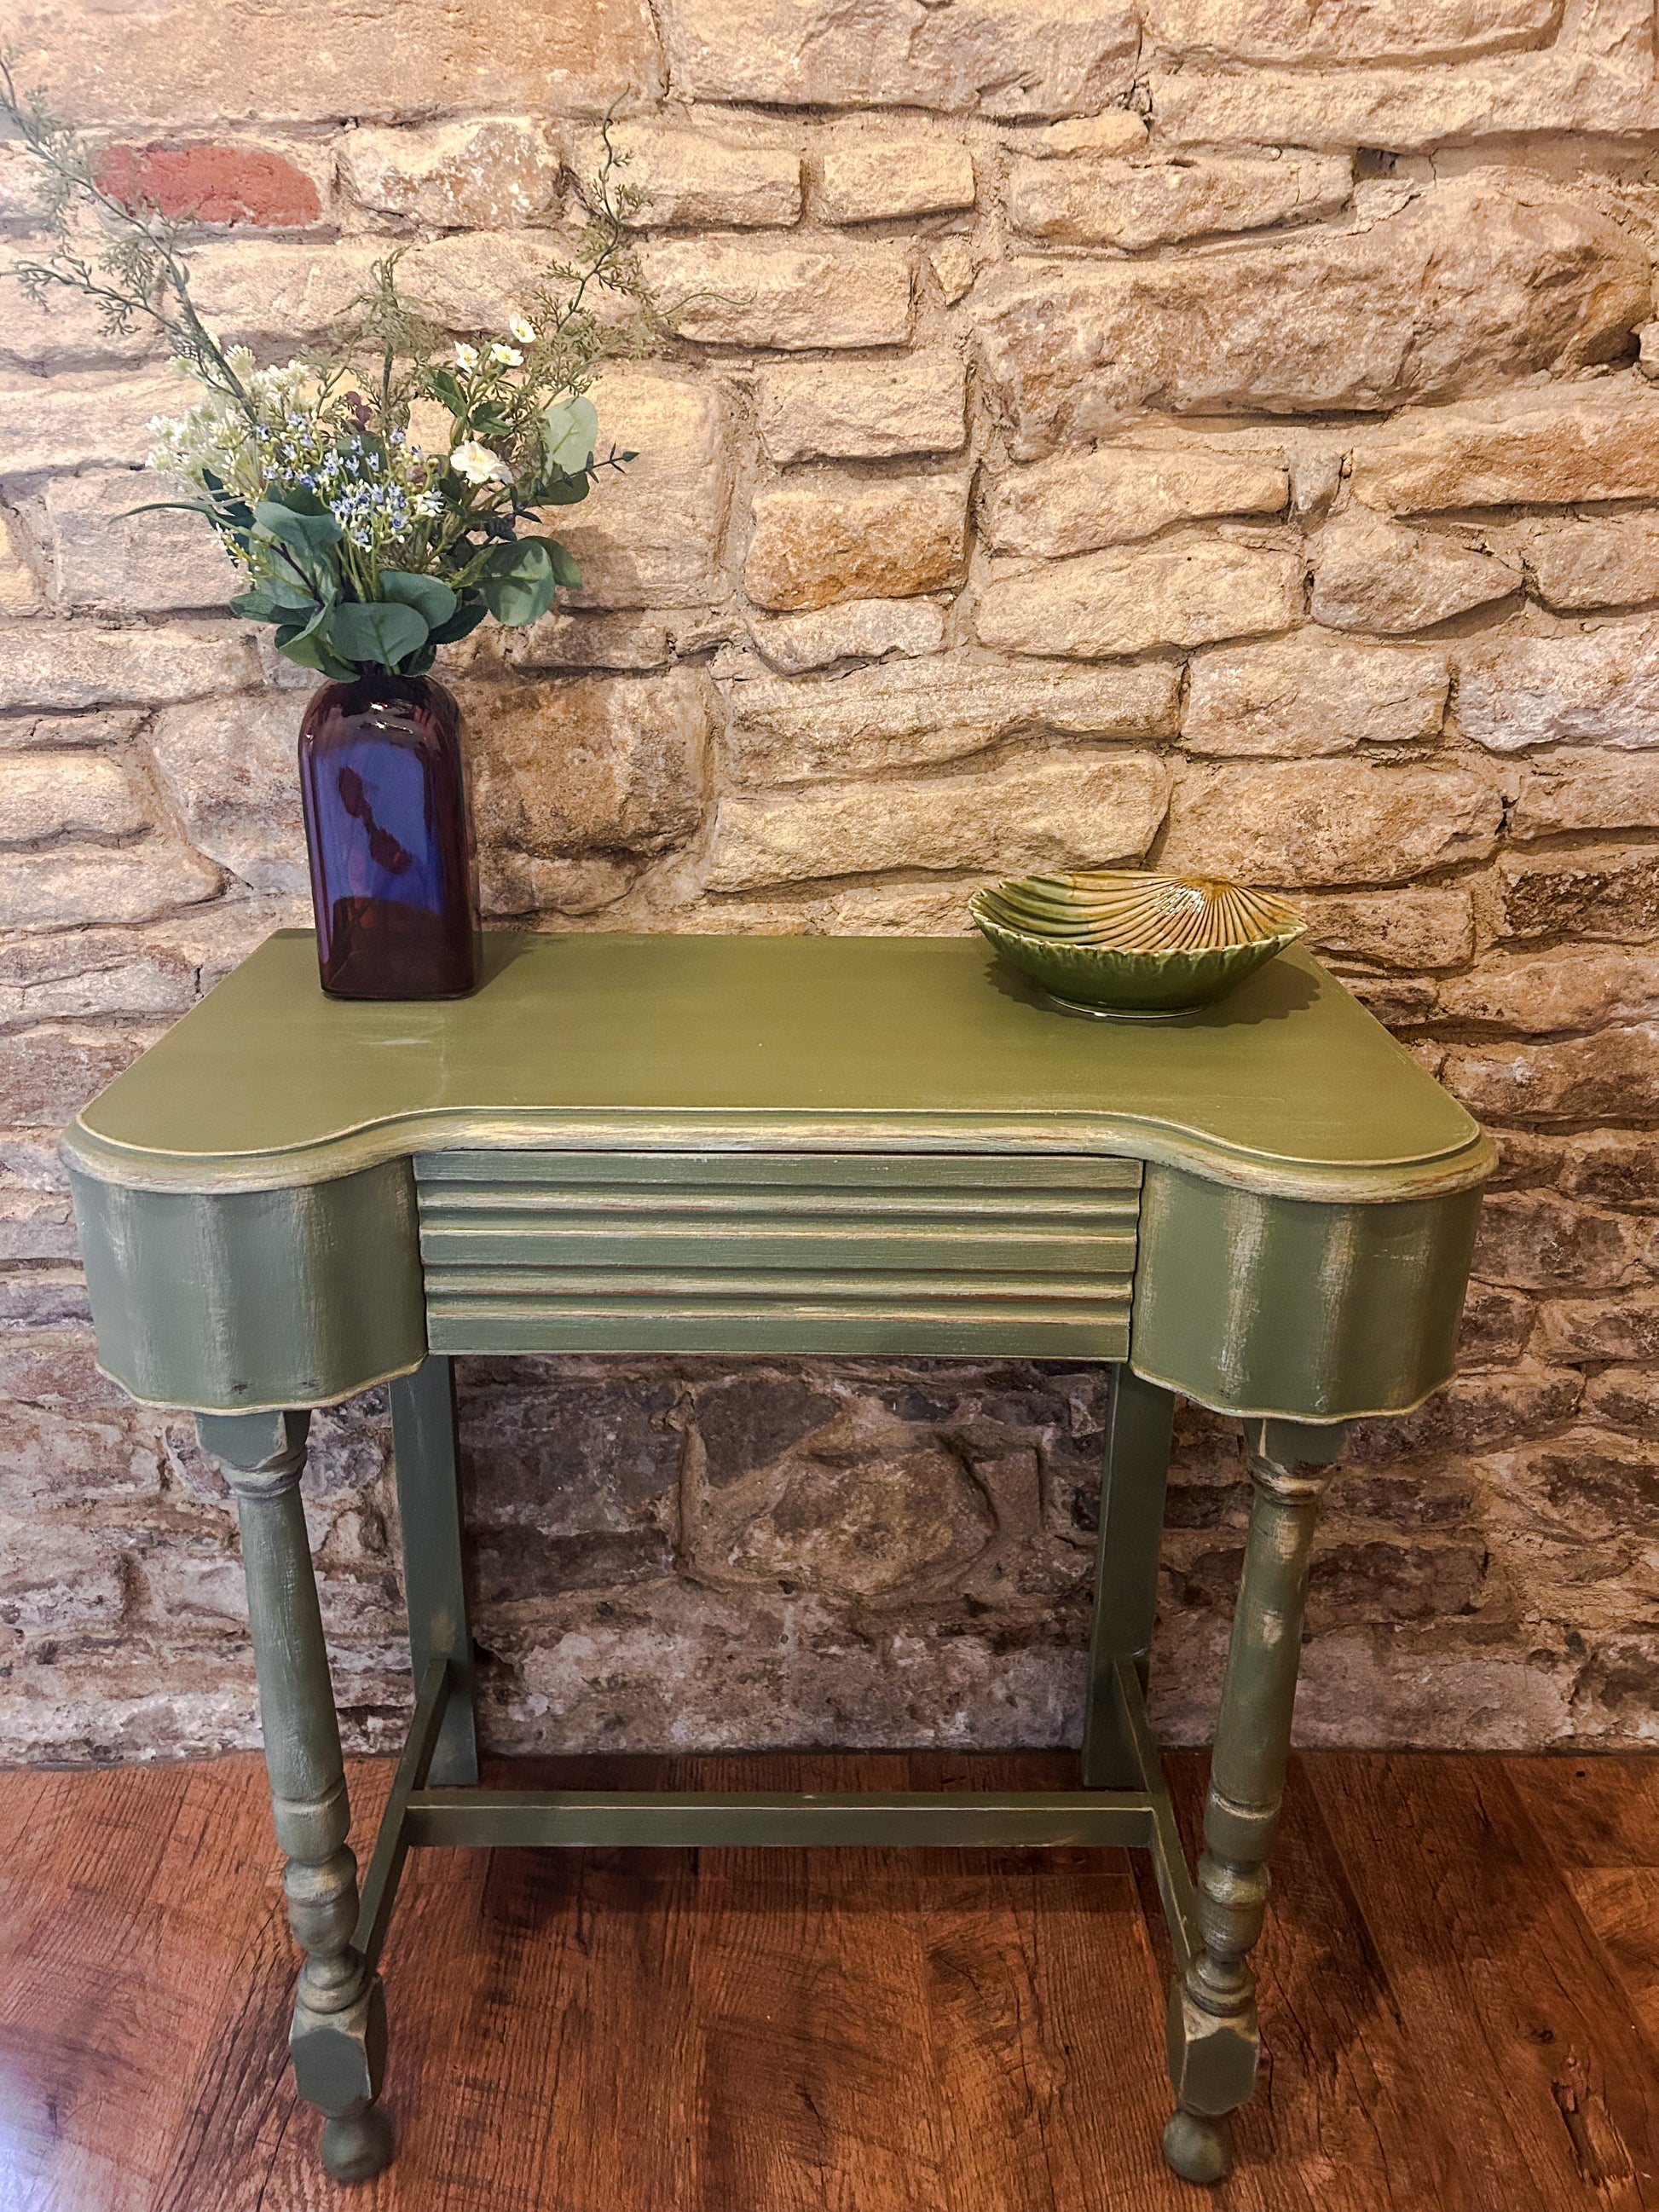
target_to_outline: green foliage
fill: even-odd
[[[247,575],[232,611],[275,626],[276,647],[296,663],[337,678],[372,665],[423,673],[440,646],[465,636],[488,616],[511,626],[535,621],[580,574],[567,548],[538,532],[539,511],[583,501],[599,476],[637,458],[613,447],[599,459],[599,418],[586,391],[607,358],[641,352],[666,321],[647,287],[626,227],[645,195],[621,183],[607,117],[601,168],[586,191],[591,214],[572,262],[553,262],[506,334],[451,344],[434,315],[398,289],[399,248],[373,266],[369,283],[318,352],[281,367],[259,367],[248,349],[222,345],[195,310],[185,246],[190,223],[123,191],[104,176],[87,144],[34,94],[21,94],[0,58],[0,110],[35,163],[49,252],[11,271],[37,302],[62,289],[94,300],[112,332],[152,327],[198,386],[198,403],[181,418],[156,417],[151,464],[191,495],[155,503],[202,514]],[[434,401],[450,421],[445,451],[427,454],[410,437],[412,409]],[[596,313],[599,290],[630,303],[622,319]]]

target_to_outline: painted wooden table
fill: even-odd
[[[974,940],[492,935],[482,988],[461,1002],[374,1005],[325,999],[308,933],[281,933],[82,1113],[65,1138],[103,1369],[143,1401],[191,1408],[237,1498],[276,1826],[301,1967],[290,2045],[300,2093],[324,2113],[323,2160],[337,2179],[367,2178],[391,2155],[379,2098],[386,2040],[379,1960],[406,1850],[436,1845],[933,1844],[1143,1846],[1152,1853],[1178,1966],[1168,2011],[1170,2165],[1194,2181],[1225,2172],[1231,2112],[1251,2094],[1260,2047],[1249,1952],[1261,1929],[1287,1753],[1314,1518],[1347,1419],[1409,1409],[1449,1377],[1489,1144],[1468,1115],[1304,953],[1281,955],[1221,1006],[1163,1024],[1116,1024],[1055,1011]],[[557,1352],[1023,1356],[1109,1362],[1112,1377],[1080,1789],[1063,1794],[638,1794],[479,1789],[456,1477],[451,1355]],[[416,1706],[389,1805],[362,1887],[351,1852],[339,1738],[299,1492],[310,1409],[390,1380]],[[1184,1861],[1144,1704],[1174,1392],[1242,1419],[1254,1499],[1195,1875]]]

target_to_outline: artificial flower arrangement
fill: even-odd
[[[36,96],[21,95],[0,60],[0,106],[39,169],[40,216],[52,250],[13,271],[37,304],[61,288],[93,299],[112,334],[152,325],[202,395],[179,419],[156,417],[149,465],[189,496],[162,502],[200,512],[248,575],[234,611],[275,626],[277,648],[293,661],[340,679],[368,664],[411,675],[430,669],[437,647],[466,636],[488,614],[512,627],[534,622],[580,575],[568,550],[543,531],[538,511],[582,501],[598,474],[637,458],[613,448],[599,460],[597,414],[586,392],[605,359],[640,349],[660,322],[624,229],[644,195],[621,183],[607,121],[589,222],[573,263],[554,261],[502,333],[450,346],[432,317],[399,292],[396,250],[373,268],[372,283],[322,347],[282,367],[259,368],[247,349],[222,345],[197,310],[182,240],[189,222],[104,182],[93,151]],[[447,417],[447,439],[428,453],[410,435],[410,414],[425,401]],[[590,301],[596,289],[623,296],[630,311],[601,320]]]
[[[260,365],[248,348],[222,343],[193,301],[185,246],[188,223],[106,179],[92,150],[36,96],[21,96],[0,58],[0,107],[37,163],[47,252],[12,269],[37,304],[64,290],[95,302],[111,334],[154,330],[200,394],[185,413],[153,419],[150,461],[174,496],[147,504],[199,513],[246,574],[232,611],[274,627],[277,650],[327,680],[307,705],[297,750],[323,990],[344,998],[452,996],[474,988],[480,969],[477,898],[458,702],[430,673],[437,652],[492,617],[509,627],[532,623],[580,576],[569,551],[542,525],[542,511],[583,501],[597,477],[637,458],[612,447],[601,460],[590,385],[607,358],[639,352],[667,320],[651,299],[626,230],[645,195],[621,183],[607,118],[601,167],[587,194],[591,216],[572,261],[554,261],[499,331],[453,341],[398,285],[398,250],[374,264],[368,285],[322,346],[282,366]],[[611,293],[620,310],[601,318],[593,298]]]

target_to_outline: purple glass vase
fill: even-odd
[[[377,671],[324,686],[310,701],[300,732],[299,761],[322,988],[328,994],[354,999],[408,1000],[460,995],[473,988],[477,975],[477,904],[460,744],[460,711],[452,695],[434,680]]]

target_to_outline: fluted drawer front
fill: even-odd
[[[1141,1169],[1138,1161],[1081,1157],[982,1155],[476,1152],[423,1155],[416,1161],[429,1342],[433,1351],[568,1349],[947,1352],[963,1351],[1115,1358],[1126,1356]]]

